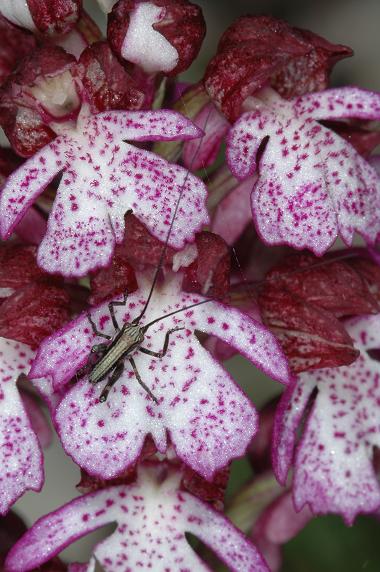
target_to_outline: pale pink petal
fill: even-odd
[[[136,460],[147,433],[151,434],[159,450],[166,452],[168,431],[178,454],[183,460],[208,479],[232,458],[243,454],[256,429],[256,413],[251,403],[216,361],[202,348],[192,333],[196,329],[211,334],[232,345],[252,362],[271,375],[286,383],[289,376],[285,359],[274,337],[262,325],[236,310],[212,301],[168,317],[149,328],[142,346],[155,351],[161,350],[166,332],[173,327],[184,327],[183,331],[171,333],[168,353],[160,360],[139,352],[135,354],[136,364],[142,378],[158,400],[158,404],[154,403],[137,382],[130,364],[126,359],[124,373],[111,391],[106,403],[99,403],[99,398],[104,382],[94,388],[85,378],[70,389],[56,410],[56,422],[65,449],[88,473],[110,477],[118,474]],[[93,335],[87,317],[83,316],[42,343],[30,376],[53,378],[56,387],[73,377],[77,369],[85,363],[91,346],[100,341]],[[203,300],[200,296],[182,293],[180,289],[181,276],[175,275],[155,291],[148,311],[142,322],[146,324],[176,309],[180,309]],[[140,277],[140,290],[129,296],[126,309],[116,308],[119,324],[136,318],[141,313],[151,282]],[[100,329],[110,335],[114,334],[107,306],[103,305],[90,313]]]
[[[253,173],[256,166],[256,153],[266,138],[260,161],[259,178],[252,194],[252,210],[256,227],[263,241],[269,244],[286,244],[299,249],[308,248],[318,255],[323,254],[335,241],[339,233],[347,245],[351,244],[355,230],[370,244],[374,244],[380,232],[380,220],[377,210],[372,206],[380,201],[380,180],[373,167],[362,158],[350,144],[312,118],[312,111],[316,106],[317,96],[321,96],[321,105],[324,110],[318,118],[330,118],[333,114],[331,101],[338,102],[341,89],[287,101],[271,97],[264,91],[263,101],[251,97],[250,105],[254,110],[243,115],[234,126],[229,137],[228,157],[232,173],[239,178],[244,178]],[[379,116],[380,94],[369,94],[370,103],[365,104],[368,93],[355,89],[353,93],[352,110],[348,102],[350,92],[343,91],[341,117],[357,116],[358,98],[362,92],[364,102],[363,107],[375,119]],[[301,103],[310,97],[314,103],[304,109]]]
[[[306,406],[315,387],[314,381],[305,379],[301,377],[294,381],[285,391],[281,399],[276,415],[273,433],[273,439],[272,456],[274,472],[278,480],[282,485],[286,484],[289,469],[293,460],[294,450],[297,437],[297,431],[305,411]]]
[[[5,514],[16,500],[27,490],[40,491],[44,479],[42,455],[37,437],[33,431],[31,423],[26,413],[20,396],[16,386],[16,381],[19,375],[28,371],[34,352],[24,344],[0,337],[0,491],[0,514]]]
[[[254,526],[252,534],[252,539],[265,557],[270,566],[271,572],[276,572],[281,569],[282,561],[281,549],[284,544],[296,536],[314,516],[306,506],[299,512],[295,511],[291,491],[286,491],[273,501],[262,513]]]
[[[250,177],[239,184],[223,199],[221,200],[216,209],[212,222],[211,230],[223,237],[226,242],[231,245],[238,239],[252,218],[251,203],[251,197],[252,191],[256,182],[256,177]]]
[[[140,469],[138,481],[134,485],[109,488],[74,500],[51,514],[41,518],[20,540],[9,553],[6,563],[9,572],[32,570],[55,555],[70,543],[105,524],[117,522],[117,528],[113,534],[94,548],[93,554],[106,572],[145,570],[152,570],[156,572],[205,571],[210,569],[190,547],[185,537],[185,532],[190,532],[206,543],[233,572],[270,572],[257,550],[228,520],[212,508],[186,492],[178,491],[180,475],[170,472],[165,477],[161,467],[146,466]],[[85,570],[91,570],[93,562]]]
[[[380,348],[380,323],[378,315],[351,320],[345,324],[348,332],[353,339],[356,347],[362,351],[360,357],[350,366],[305,373],[299,376],[299,383],[318,388],[318,394],[304,429],[303,436],[296,452],[294,484],[294,501],[299,511],[307,502],[315,513],[335,512],[341,514],[348,523],[352,523],[357,513],[372,512],[380,508],[380,489],[378,480],[373,467],[373,448],[380,446],[380,427],[378,413],[378,406],[380,398],[380,381],[379,362],[371,358],[367,351]],[[292,398],[287,406],[294,411],[297,406]],[[284,418],[282,429],[284,433],[289,433],[287,422]],[[278,431],[282,430],[278,424]]]
[[[39,245],[45,234],[47,225],[45,218],[34,208],[30,208],[23,217],[17,225],[15,229],[17,236],[23,241],[27,243],[32,244]]]
[[[183,149],[182,157],[184,165],[189,169],[195,171],[210,166],[216,159],[223,139],[227,133],[230,125],[223,115],[219,112],[211,101],[209,104],[205,105],[193,120],[195,124],[204,130],[205,134],[201,140],[194,139],[185,143]]]

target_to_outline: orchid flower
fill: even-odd
[[[377,210],[372,208],[380,199],[380,180],[373,167],[360,156],[349,143],[318,122],[322,120],[342,120],[346,118],[380,119],[380,95],[355,88],[339,88],[306,95],[286,102],[272,92],[265,91],[260,95],[250,99],[246,104],[251,110],[243,114],[231,130],[228,145],[228,160],[233,174],[241,180],[250,176],[259,168],[258,182],[252,187],[251,206],[255,225],[263,241],[268,244],[286,244],[298,249],[308,248],[317,255],[323,254],[335,241],[338,234],[347,245],[351,245],[355,231],[361,234],[368,244],[373,244],[380,236],[380,222]],[[268,138],[258,165],[257,154],[260,146]]]
[[[38,521],[9,552],[6,562],[8,572],[25,572],[36,568],[54,556],[66,546],[79,538],[108,523],[117,522],[117,529],[110,537],[96,546],[91,561],[81,569],[85,572],[93,571],[96,558],[106,572],[113,572],[122,569],[129,572],[139,569],[153,569],[158,572],[174,572],[180,569],[187,572],[197,570],[206,572],[209,568],[190,547],[184,533],[191,533],[208,545],[233,572],[269,572],[265,562],[252,544],[223,516],[206,504],[187,492],[180,490],[180,472],[154,464],[147,464],[140,468],[138,480],[133,484],[103,489],[74,500]]]
[[[0,227],[2,236],[7,237],[32,203],[58,173],[64,172],[49,220],[48,230],[38,250],[38,263],[48,272],[58,272],[67,276],[82,276],[89,271],[108,264],[116,244],[124,239],[124,215],[131,208],[153,234],[162,240],[166,240],[170,223],[181,192],[183,196],[169,238],[170,245],[178,249],[194,237],[194,232],[209,220],[204,204],[206,190],[202,182],[180,166],[170,164],[156,155],[123,142],[123,139],[142,141],[156,139],[184,139],[200,136],[200,130],[178,114],[170,111],[135,112],[112,111],[90,116],[82,109],[76,128],[67,130],[27,161],[7,179],[0,198]]]
[[[31,424],[16,386],[16,381],[20,374],[28,372],[34,353],[27,345],[0,337],[0,480],[0,514],[4,515],[18,498],[27,490],[39,491],[43,484],[44,479],[42,455],[38,440],[32,428]]]
[[[146,436],[151,434],[158,450],[163,454],[168,448],[168,432],[179,458],[208,479],[233,458],[243,454],[257,427],[256,413],[250,401],[233,382],[228,374],[202,347],[194,336],[194,330],[200,330],[217,336],[234,347],[256,365],[283,383],[289,380],[286,361],[275,339],[263,326],[236,310],[213,301],[190,307],[208,300],[198,295],[180,292],[180,276],[173,274],[154,294],[147,317],[142,320],[141,326],[159,320],[146,332],[143,346],[152,351],[161,351],[166,333],[172,331],[167,353],[160,359],[139,352],[134,357],[140,377],[149,389],[149,394],[137,383],[136,374],[128,363],[124,364],[123,372],[104,403],[98,402],[102,390],[90,384],[86,376],[69,390],[54,412],[55,424],[66,452],[90,474],[104,478],[111,478],[121,473],[138,459]],[[44,377],[50,379],[55,389],[67,384],[87,361],[91,347],[102,341],[93,331],[87,315],[82,316],[43,342],[30,373],[31,379]],[[115,314],[119,326],[136,318],[143,309],[150,289],[150,281],[139,276],[139,290],[128,297],[125,308],[116,305]],[[107,305],[103,305],[91,311],[91,316],[101,334],[113,334],[114,330]],[[169,312],[177,312],[161,320]]]
[[[307,502],[316,515],[331,512],[342,514],[347,523],[351,523],[358,514],[372,512],[380,508],[380,486],[372,464],[373,448],[379,445],[378,405],[379,401],[379,362],[371,357],[371,350],[378,348],[380,344],[379,331],[379,315],[351,319],[344,325],[362,355],[351,365],[338,368],[329,368],[300,374],[285,392],[278,410],[274,434],[273,453],[276,474],[280,482],[284,483],[292,461],[297,429],[314,390],[318,388],[318,394],[303,431],[303,436],[297,447],[295,462],[293,493],[296,509],[300,510]]]

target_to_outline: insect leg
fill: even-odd
[[[110,340],[112,336],[107,335],[103,333],[98,330],[96,325],[93,320],[90,313],[88,311],[87,313],[87,317],[90,323],[94,334],[100,337],[102,337],[108,340]]]
[[[103,353],[107,350],[108,346],[108,344],[104,343],[100,343],[102,344],[97,344],[91,347],[91,353],[93,353],[98,354]]]
[[[184,327],[177,327],[172,329],[168,330],[165,336],[164,343],[162,350],[159,352],[155,352],[146,348],[140,347],[139,350],[141,352],[154,357],[160,358],[164,357],[168,349],[169,340],[170,334],[174,333],[173,332],[185,329]]]
[[[130,356],[129,360],[131,364],[138,382],[156,404],[158,404],[158,401],[151,391],[147,386],[142,380],[140,375],[137,369],[134,359]]]
[[[124,369],[124,362],[120,361],[116,366],[112,373],[110,377],[99,398],[100,403],[101,402],[105,402],[107,399],[109,393],[113,386],[118,380],[122,374]]]
[[[108,305],[109,310],[113,324],[113,325],[116,330],[120,329],[115,316],[114,311],[114,307],[117,306],[125,306],[127,299],[128,293],[124,293],[122,301],[111,301]]]
[[[75,374],[76,382],[88,372],[93,366],[93,364],[91,364],[91,360],[92,354],[100,354],[104,353],[107,349],[108,348],[108,344],[104,343],[95,345],[91,348],[91,352],[88,356],[88,358],[86,364],[81,367]]]

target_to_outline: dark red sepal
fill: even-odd
[[[89,300],[91,305],[96,305],[108,299],[112,299],[121,294],[134,292],[138,287],[134,270],[130,263],[120,254],[116,253],[113,258],[111,264],[107,267],[99,271],[90,277],[91,291],[91,296]]]
[[[332,44],[312,32],[292,27],[285,22],[269,16],[247,16],[239,19],[223,33],[216,56],[210,61],[204,78],[205,86],[210,96],[230,121],[234,121],[240,116],[242,104],[246,97],[269,85],[275,89],[285,98],[290,98],[310,92],[327,88],[329,75],[334,64],[341,59],[352,55],[351,49],[345,46]]]
[[[154,26],[154,29],[161,33],[174,47],[177,51],[179,55],[179,60],[177,66],[167,75],[173,76],[183,72],[189,67],[198,54],[206,32],[206,24],[200,7],[186,0],[155,0],[155,5],[166,7],[166,13],[164,19]]]
[[[359,353],[353,346],[351,338],[346,332],[342,323],[330,312],[315,306],[299,297],[274,286],[269,286],[259,295],[259,303],[264,323],[268,326],[278,339],[289,361],[291,369],[294,373],[326,367],[337,367],[350,364],[358,357]]]
[[[33,282],[18,289],[3,301],[0,307],[0,336],[19,341],[26,344],[36,349],[42,340],[60,328],[69,319],[69,297],[66,291],[62,287],[40,282]]]
[[[206,231],[204,231],[196,234],[196,245],[198,253],[197,257],[184,271],[184,276],[182,285],[183,290],[190,292],[195,292],[215,298],[224,298],[229,291],[230,279],[231,260],[229,248],[225,241],[219,235]]]
[[[158,266],[165,244],[149,233],[146,227],[132,214],[128,214],[125,218],[125,239],[120,248],[119,252],[129,260],[134,266],[139,265]],[[173,256],[176,251],[168,246],[165,251],[164,264],[171,264]]]
[[[21,60],[32,52],[36,45],[36,40],[33,34],[15,26],[0,14],[0,85],[4,83],[9,74],[13,72]]]
[[[276,266],[268,273],[266,278],[269,284],[269,288],[273,287],[278,290],[285,290],[289,293],[298,297],[308,303],[329,311],[336,317],[342,317],[355,315],[376,313],[380,311],[379,305],[371,293],[367,283],[356,269],[363,265],[363,269],[371,269],[375,272],[378,267],[368,259],[364,259],[351,253],[353,258],[349,258],[349,252],[345,251],[341,252],[337,251],[322,260],[310,254],[297,254],[289,256]]]
[[[352,363],[358,355],[352,344],[351,340],[338,318],[357,315],[378,313],[380,309],[377,297],[380,290],[380,270],[375,263],[353,251],[333,252],[322,260],[310,254],[300,254],[289,256],[271,270],[260,290],[258,299],[261,312],[264,321],[278,337],[289,360],[293,371],[297,372],[324,367],[336,367]]]
[[[63,34],[68,32],[74,27],[80,16],[82,4],[82,0],[27,0],[30,12],[37,29],[42,33],[51,35],[56,34]]]
[[[380,269],[379,265],[369,258],[364,256],[357,256],[347,261],[350,266],[359,274],[364,281],[370,293],[380,307]]]
[[[144,93],[138,89],[136,83],[116,57],[106,41],[101,41],[94,44],[85,49],[81,55],[74,74],[81,80],[84,90],[84,98],[90,103],[93,113],[97,113],[105,110],[116,109],[136,110],[141,109],[144,103]]]
[[[184,489],[205,502],[213,504],[217,509],[221,510],[223,507],[225,494],[228,483],[230,472],[229,466],[217,472],[211,482],[206,480],[203,478],[189,467],[183,464],[183,475],[181,483],[183,489]]]
[[[33,281],[39,280],[43,278],[44,274],[37,264],[36,259],[36,248],[33,246],[27,246],[8,243],[4,243],[0,245],[0,288],[11,288],[16,289],[24,286]]]

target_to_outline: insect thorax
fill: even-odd
[[[144,339],[144,334],[141,326],[129,323],[125,323],[121,329],[112,340],[105,354],[94,367],[89,377],[91,382],[94,383],[103,379],[122,358],[125,357],[140,346]]]

